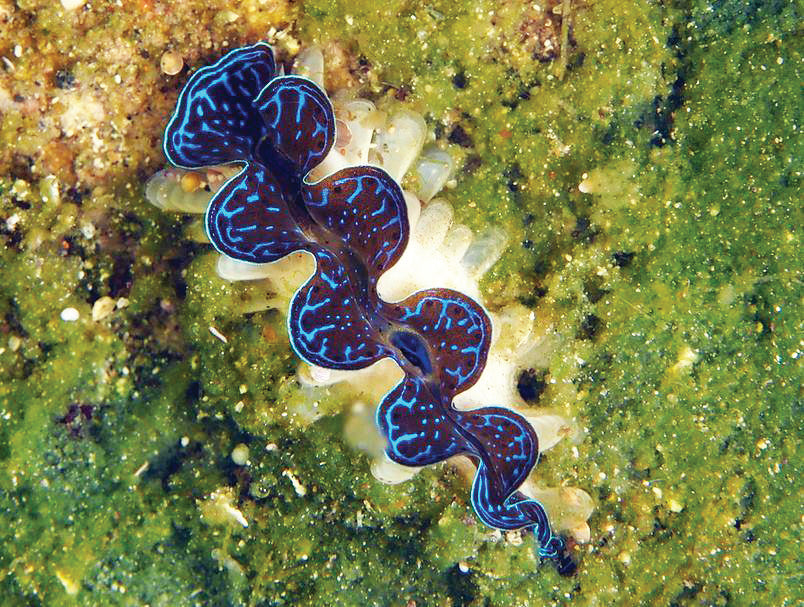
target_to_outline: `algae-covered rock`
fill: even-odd
[[[798,599],[801,472],[799,450],[801,257],[799,253],[801,138],[799,10],[794,2],[668,2],[365,2],[269,0],[239,3],[61,3],[30,1],[0,6],[0,541],[0,596],[4,605],[600,605],[794,605]],[[369,474],[370,461],[344,435],[346,400],[338,390],[312,393],[299,385],[282,315],[265,311],[268,284],[222,281],[196,219],[153,209],[144,199],[144,181],[164,166],[160,135],[187,75],[238,45],[268,38],[283,62],[313,43],[323,48],[329,88],[353,88],[381,106],[416,110],[457,167],[446,194],[459,221],[478,231],[492,223],[506,233],[510,244],[482,284],[490,308],[520,303],[535,311],[543,344],[529,364],[540,383],[528,406],[574,419],[580,431],[544,456],[533,474],[535,484],[582,487],[594,498],[589,542],[572,548],[579,570],[569,579],[535,556],[531,538],[485,529],[470,509],[466,479],[450,464],[426,469],[405,484],[384,486]]]

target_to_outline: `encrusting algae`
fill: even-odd
[[[4,530],[0,561],[0,593],[4,604],[216,604],[449,605],[634,604],[795,604],[801,470],[797,452],[800,262],[796,215],[800,180],[798,9],[789,3],[654,3],[573,2],[565,58],[542,57],[548,40],[560,41],[556,3],[348,3],[314,1],[188,5],[92,2],[67,11],[61,3],[23,2],[0,8],[0,239],[0,510]],[[466,482],[456,466],[429,467],[404,484],[378,484],[361,452],[360,405],[346,385],[300,386],[297,365],[263,282],[224,282],[194,220],[156,210],[144,200],[144,182],[165,163],[157,142],[188,74],[234,47],[268,38],[288,67],[302,48],[322,48],[329,91],[350,87],[379,107],[417,112],[455,165],[448,197],[454,220],[478,235],[491,225],[507,237],[507,245],[477,287],[491,313],[522,305],[535,322],[514,383],[528,413],[578,420],[536,468],[540,484],[588,490],[595,505],[576,578],[564,579],[537,562],[528,543],[473,523]],[[227,505],[249,524],[204,513]]]

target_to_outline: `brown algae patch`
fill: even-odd
[[[159,135],[174,104],[180,82],[175,80],[183,62],[197,64],[200,58],[215,57],[229,47],[265,35],[272,27],[276,33],[293,20],[296,8],[283,0],[253,1],[233,10],[225,3],[203,3],[177,10],[168,4],[144,1],[123,9],[114,2],[97,2],[67,11],[59,2],[25,2],[21,8],[0,12],[0,53],[4,58],[4,70],[0,72],[0,109],[3,140],[13,144],[0,151],[0,167],[25,167],[40,177],[52,172],[67,183],[80,182],[93,185],[143,170],[160,158]],[[195,25],[200,22],[209,24],[201,29]]]

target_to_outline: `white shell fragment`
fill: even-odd
[[[86,0],[61,0],[62,7],[66,10],[71,11],[81,7],[86,3]]]
[[[67,307],[61,311],[60,317],[63,321],[68,322],[74,322],[78,320],[80,316],[79,312],[76,308],[72,307]]]
[[[108,296],[102,296],[93,303],[92,312],[92,321],[97,322],[109,316],[115,308],[117,303],[114,299]]]
[[[462,224],[454,224],[444,238],[444,240],[440,248],[440,252],[446,257],[455,261],[460,260],[465,254],[474,239],[474,235],[470,228]]]
[[[205,521],[210,524],[218,525],[235,524],[244,527],[248,527],[248,522],[242,512],[233,505],[236,498],[234,491],[231,487],[221,487],[212,492],[206,499],[197,502],[202,515]]]

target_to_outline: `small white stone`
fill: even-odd
[[[284,469],[282,475],[288,478],[293,486],[295,491],[298,496],[303,497],[306,495],[307,491],[306,487],[303,485],[295,475],[293,471],[289,469]]]
[[[9,349],[13,352],[15,352],[19,349],[22,344],[22,340],[18,335],[13,335],[9,337],[8,344]]]
[[[61,4],[65,10],[74,10],[83,6],[86,2],[86,0],[61,0]]]
[[[88,240],[92,239],[95,234],[95,226],[90,222],[84,222],[80,228],[83,236]]]
[[[228,338],[220,332],[217,328],[213,326],[209,326],[209,330],[212,335],[221,341],[225,344],[229,343],[228,342]]]
[[[678,513],[682,511],[684,507],[677,499],[671,498],[668,503],[670,510],[675,513]]]
[[[80,315],[78,310],[73,307],[69,307],[62,310],[60,316],[63,321],[69,322],[73,322],[78,320]]]
[[[20,220],[20,216],[18,214],[14,213],[6,219],[6,225],[8,230],[13,231]]]
[[[109,316],[116,307],[116,301],[108,296],[104,296],[93,302],[92,313],[92,321],[97,322]]]
[[[248,527],[248,523],[241,511],[227,503],[222,505],[223,510],[229,515],[238,523],[244,527]]]
[[[172,50],[164,53],[161,58],[160,65],[162,72],[168,75],[173,75],[177,74],[182,70],[184,65],[182,56],[178,51]]]
[[[65,590],[68,595],[73,596],[77,594],[80,589],[80,585],[74,580],[66,574],[56,569],[55,573],[57,578],[62,584]]]
[[[249,454],[249,449],[245,444],[241,443],[234,447],[231,453],[231,459],[236,465],[243,466],[247,463]]]

